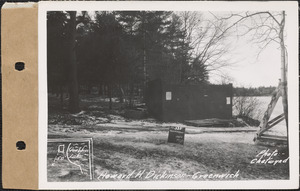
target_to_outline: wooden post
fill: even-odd
[[[280,43],[281,55],[281,80],[277,89],[276,88],[276,93],[273,93],[271,102],[270,103],[267,110],[264,115],[264,117],[260,125],[260,129],[259,129],[255,138],[253,139],[261,138],[264,132],[271,128],[285,118],[287,131],[287,142],[289,137],[288,132],[288,109],[287,88],[287,71],[286,50],[284,42],[284,38],[285,16],[285,11],[282,11],[282,19],[280,23],[279,24],[280,29],[279,34]],[[275,106],[277,101],[280,96],[282,96],[282,102],[284,114],[284,118],[281,116],[279,116],[269,122],[269,119]]]
[[[260,128],[257,133],[257,137],[259,137],[262,133],[266,131],[267,125],[273,111],[279,98],[281,95],[281,82],[279,82],[279,84],[275,91],[272,93],[272,97],[271,101],[268,106],[268,107],[260,124]]]
[[[284,111],[286,123],[287,129],[287,133],[288,131],[288,110],[287,91],[287,78],[286,74],[287,72],[286,55],[286,51],[284,41],[284,35],[285,17],[285,11],[282,11],[282,20],[280,24],[280,31],[279,36],[280,40],[281,56],[281,73],[282,85],[281,83],[282,88],[281,89],[283,109]]]

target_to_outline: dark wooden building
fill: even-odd
[[[208,119],[213,118],[224,119],[228,119],[232,118],[232,99],[233,91],[232,84],[224,85],[195,85],[173,84],[168,84],[164,83],[160,80],[153,80],[148,83],[148,87],[146,93],[146,104],[149,112],[156,118],[163,121],[182,121],[187,120]]]

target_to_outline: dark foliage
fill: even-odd
[[[186,39],[186,34],[182,26],[182,22],[179,17],[174,12],[160,11],[102,11],[93,13],[83,12],[76,12],[75,35],[72,26],[71,12],[48,12],[47,33],[48,45],[48,89],[50,93],[55,93],[60,95],[62,104],[64,99],[64,92],[70,94],[69,106],[70,110],[78,111],[78,103],[76,104],[79,92],[87,91],[89,93],[93,92],[93,87],[97,87],[99,95],[107,95],[110,99],[110,109],[112,106],[112,97],[119,97],[121,102],[127,97],[130,106],[135,96],[143,97],[147,82],[154,79],[161,79],[169,83],[189,83],[198,84],[207,83],[208,79],[208,73],[205,65],[202,63],[190,53],[191,48],[189,43]]]
[[[235,87],[234,90],[234,95],[237,96],[271,96],[274,91],[275,91],[276,87],[268,86],[270,87],[266,87],[260,86],[262,87],[255,88]]]

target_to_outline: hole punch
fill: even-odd
[[[17,71],[21,71],[24,70],[25,66],[25,63],[23,62],[16,62],[15,64],[15,68]]]
[[[25,142],[23,141],[18,141],[16,144],[17,149],[20,150],[25,150],[26,146]]]

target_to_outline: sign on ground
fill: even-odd
[[[60,139],[48,139],[47,153],[48,157],[47,164],[48,168],[48,181],[85,181],[93,179],[93,145],[92,138],[62,138]]]
[[[183,146],[184,142],[185,128],[181,127],[170,127],[169,130],[168,142],[171,143],[173,143],[182,144]]]

